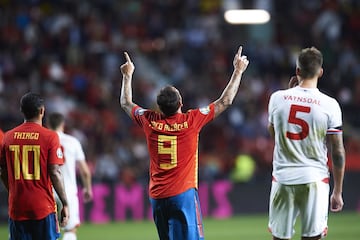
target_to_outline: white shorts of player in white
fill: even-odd
[[[67,193],[68,206],[70,218],[69,216],[68,224],[62,229],[65,231],[69,231],[80,225],[79,203],[78,196],[75,194],[71,194]],[[58,212],[58,217],[60,217],[60,210],[62,207],[61,201],[55,191],[54,192],[54,196],[56,201]]]
[[[306,237],[312,237],[320,235],[326,236],[327,230],[328,211],[329,201],[329,186],[328,181],[320,181],[312,183],[296,185],[283,185],[273,180],[270,194],[269,213],[269,230],[276,238],[291,239],[295,232],[294,227],[296,219],[300,214],[301,224],[301,236]]]
[[[67,195],[69,206],[69,219],[68,223],[64,228],[65,231],[67,231],[71,230],[80,225],[79,206],[79,201],[77,195],[73,194],[69,194]]]

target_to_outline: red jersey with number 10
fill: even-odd
[[[45,128],[36,123],[26,122],[7,132],[5,134],[1,151],[0,163],[1,167],[7,169],[9,189],[9,215],[12,220],[34,220],[43,219],[51,213],[56,212],[56,207],[53,194],[52,186],[48,170],[48,165],[53,164],[63,164],[63,155],[61,150],[58,136],[55,132]]]
[[[208,107],[188,111],[187,113],[178,113],[172,116],[166,118],[161,113],[145,109],[135,106],[132,111],[133,119],[144,129],[150,156],[150,173],[149,193],[150,197],[157,199],[174,196],[184,192],[189,189],[198,187],[198,141],[199,133],[203,126],[214,118],[214,105],[210,104]]]

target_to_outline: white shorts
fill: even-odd
[[[63,228],[66,232],[67,231],[71,230],[80,225],[79,203],[78,196],[75,194],[71,194],[67,193],[68,206],[69,212],[69,217],[68,224]],[[58,215],[60,214],[59,212],[61,209],[62,205],[60,201],[58,196],[54,190],[54,193],[57,205],[58,205]]]
[[[78,196],[74,194],[69,194],[67,196],[69,207],[69,219],[68,223],[64,228],[65,231],[67,231],[79,226],[80,224],[79,207],[79,203]]]
[[[312,237],[320,235],[326,235],[327,229],[329,198],[329,186],[328,181],[320,181],[312,183],[295,185],[283,185],[273,180],[270,194],[269,213],[269,220],[268,227],[273,236],[284,239],[291,239],[295,232],[294,227],[297,218],[300,214],[301,224],[301,237]]]

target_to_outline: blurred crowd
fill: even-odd
[[[360,2],[356,0],[302,0],[296,1],[274,0],[79,0],[0,0],[0,127],[5,131],[23,121],[19,108],[19,99],[27,91],[39,92],[46,98],[46,112],[60,112],[66,115],[68,133],[75,135],[82,142],[88,161],[92,168],[94,181],[114,183],[121,181],[130,184],[134,181],[148,182],[148,155],[145,140],[141,131],[119,107],[119,95],[122,79],[118,68],[125,60],[122,52],[128,51],[136,67],[133,82],[133,97],[135,102],[146,108],[155,108],[157,90],[166,84],[173,84],[181,91],[184,103],[183,111],[193,108],[204,106],[219,97],[233,70],[232,63],[233,57],[239,45],[243,45],[243,54],[248,56],[250,64],[242,79],[241,88],[232,106],[220,117],[205,127],[200,136],[200,179],[209,181],[220,178],[231,178],[237,181],[268,181],[271,170],[273,143],[267,132],[267,102],[272,91],[287,87],[288,80],[295,72],[295,56],[301,48],[315,46],[324,53],[324,74],[318,86],[321,90],[338,99],[343,110],[346,147],[348,151],[360,151],[359,129],[360,121],[357,111],[360,107],[360,53],[358,45],[360,41]],[[225,22],[223,15],[225,10],[233,7],[267,9],[271,15],[270,22],[260,25],[231,25]]]

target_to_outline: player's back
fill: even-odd
[[[191,188],[197,188],[198,182],[198,139],[201,128],[214,117],[214,106],[212,105],[205,108],[192,110],[186,113],[178,113],[169,117],[165,117],[161,114],[153,111],[145,111],[137,116],[135,112],[135,118],[139,124],[143,127],[146,136],[150,157],[150,196],[154,198],[162,198],[176,195]]]
[[[85,161],[85,155],[78,139],[66,133],[58,132],[60,143],[62,147],[64,155],[64,165],[60,166],[64,177],[64,183],[67,194],[77,194],[76,171],[76,161]]]
[[[322,93],[317,88],[311,89],[299,87],[278,91],[272,95],[269,104],[270,122],[274,125],[276,145],[274,151],[274,173],[281,179],[283,175],[289,182],[301,182],[316,178],[317,180],[327,174],[327,160],[326,137],[327,132],[333,128],[342,125],[340,108],[336,100]],[[312,170],[317,169],[317,171]]]
[[[56,133],[43,127],[36,123],[26,122],[13,129],[6,132],[3,143],[3,155],[5,152],[9,183],[9,213],[11,218],[15,220],[36,219],[42,218],[55,211],[55,204],[52,193],[52,187],[48,170],[48,166],[49,162],[61,164],[62,160],[62,155]],[[1,165],[6,160],[2,154]]]

